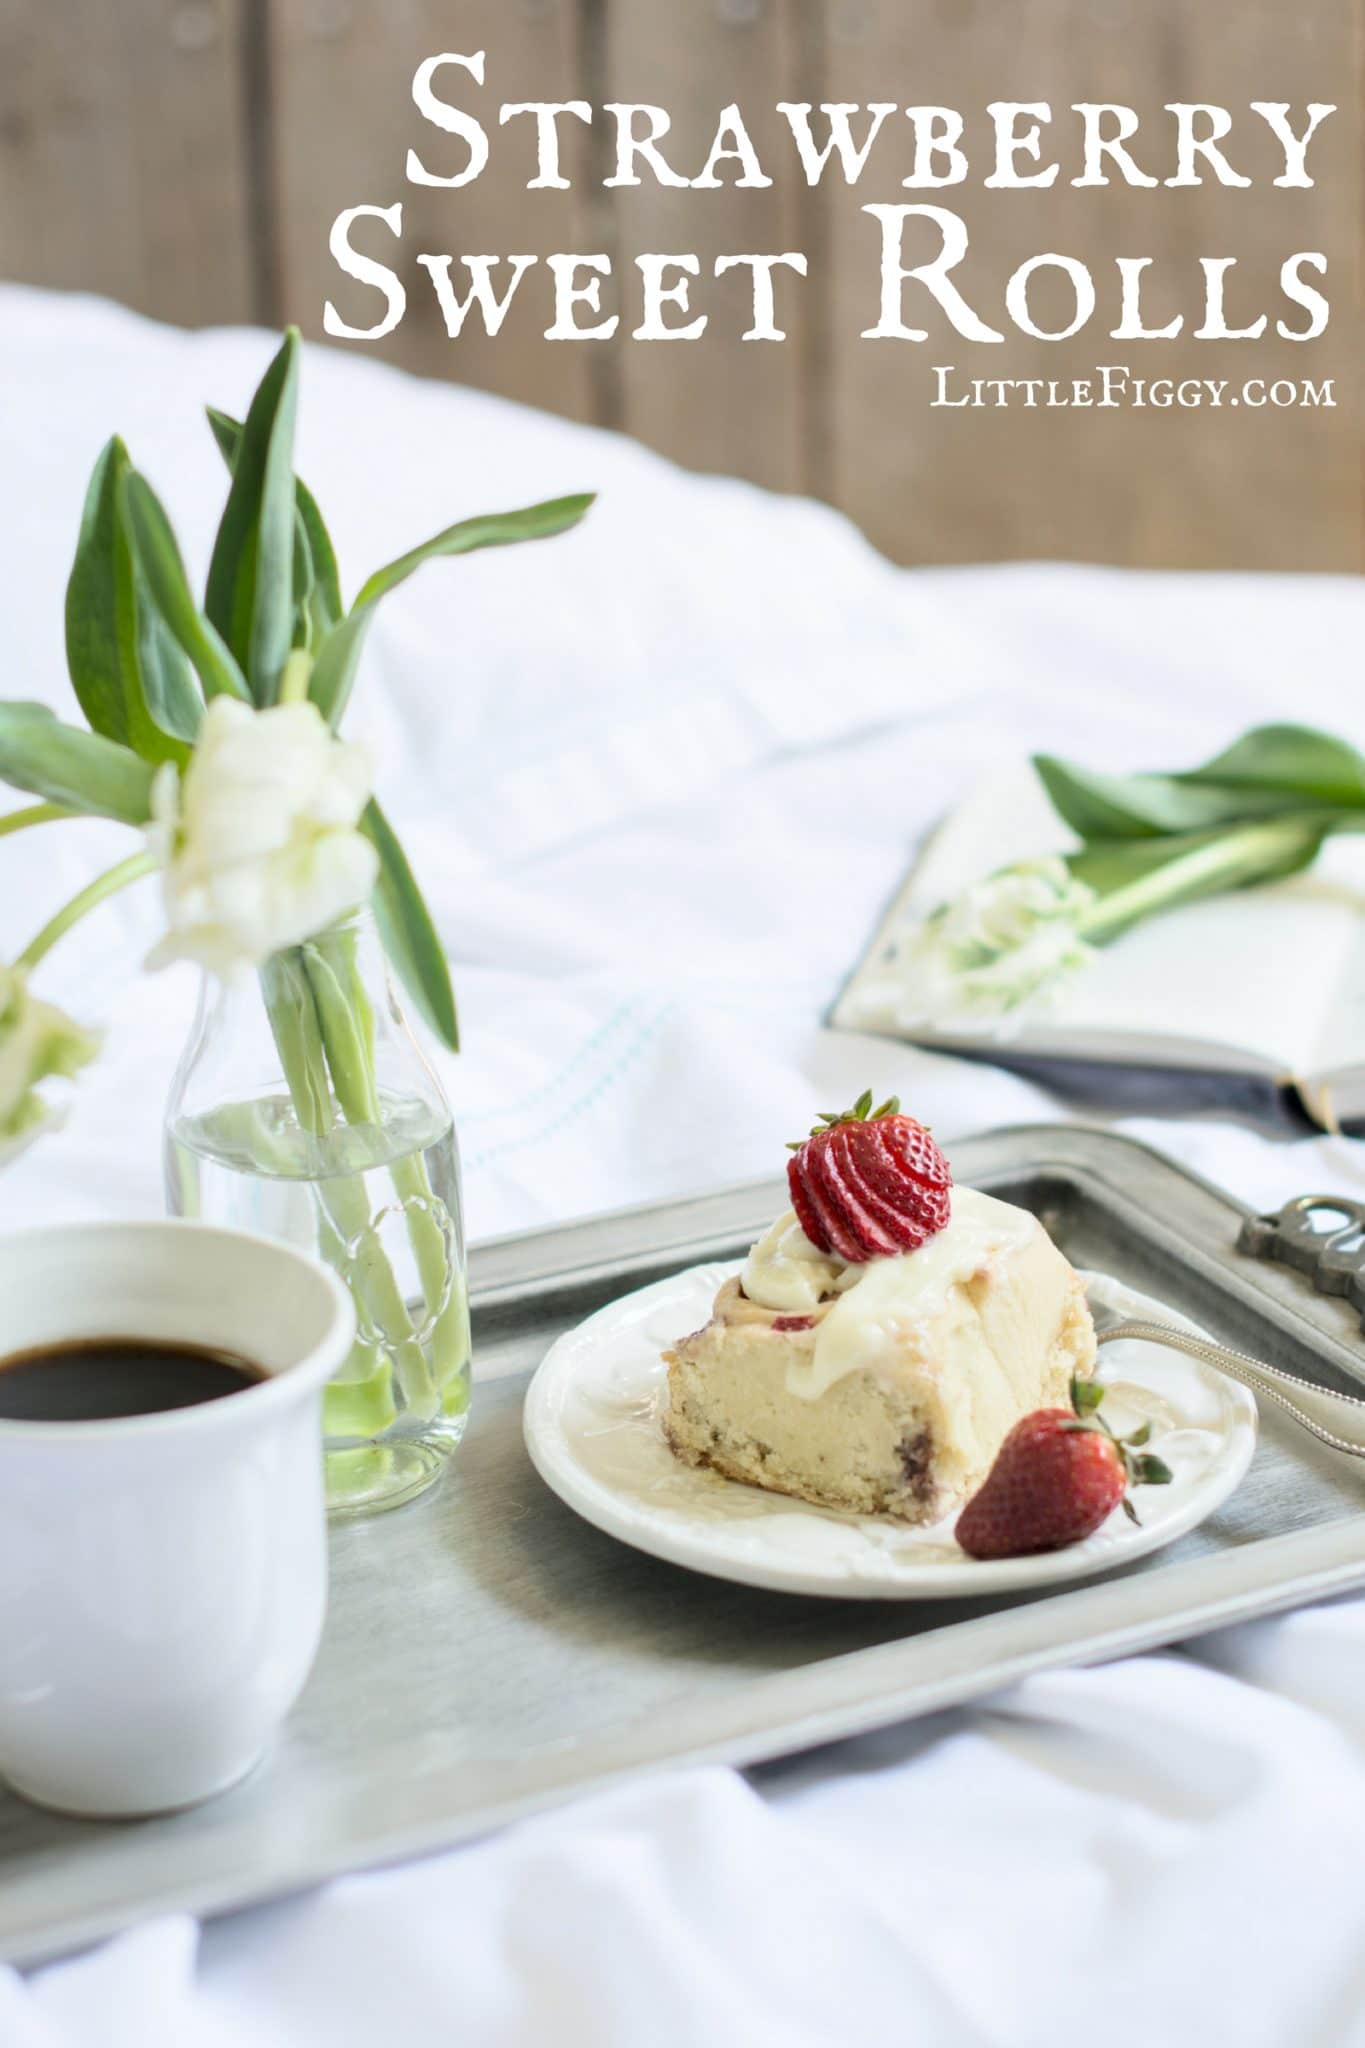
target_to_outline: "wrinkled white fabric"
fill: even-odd
[[[1365,592],[1350,579],[1157,576],[1050,567],[898,573],[821,508],[682,473],[626,442],[460,390],[417,385],[358,357],[307,352],[299,462],[334,525],[346,586],[451,518],[588,486],[603,496],[581,534],[425,570],[381,609],[348,729],[363,737],[455,962],[467,1051],[442,1067],[459,1119],[476,1237],[781,1169],[783,1141],[865,1085],[898,1093],[943,1138],[1060,1109],[1009,1075],[822,1029],[820,1018],[927,824],[990,763],[1042,747],[1116,767],[1186,763],[1262,717],[1313,719],[1365,741]],[[836,2048],[871,2039],[938,2044],[1364,2044],[1365,1600],[1345,1599],[1156,1656],[1033,1680],[999,1699],[740,1776],[719,1770],[664,1775],[524,1824],[492,1841],[211,1925],[165,1920],[26,1980],[0,1971],[0,2048],[344,2048],[393,2041]],[[174,334],[90,301],[5,289],[0,304],[0,498],[9,594],[6,690],[66,708],[59,602],[88,466],[115,426],[165,498],[201,575],[221,481],[200,404],[240,409],[269,349],[259,334]],[[41,987],[109,1032],[65,1127],[0,1178],[0,1222],[158,1209],[158,1109],[187,1020],[193,976],[135,977],[157,909],[133,893],[107,906]],[[1319,1185],[1365,1193],[1365,1151],[1339,1139],[1280,1141],[1216,1122],[1125,1125],[1258,1205]],[[128,837],[86,823],[0,844],[0,959]]]

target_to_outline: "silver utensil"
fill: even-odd
[[[1365,1399],[1331,1390],[1235,1350],[1164,1324],[1127,1317],[1101,1303],[1090,1303],[1098,1342],[1102,1345],[1127,1338],[1156,1343],[1181,1352],[1224,1373],[1288,1414],[1294,1421],[1327,1446],[1352,1457],[1365,1458]]]

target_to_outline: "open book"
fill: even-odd
[[[1287,881],[1196,902],[1151,918],[1104,947],[1049,1003],[1034,1003],[1001,1018],[966,1012],[908,1024],[903,970],[893,972],[887,958],[892,938],[973,883],[1015,860],[1069,850],[1078,842],[1055,813],[1027,763],[994,775],[937,829],[896,896],[832,1010],[835,1027],[891,1033],[932,1049],[990,1060],[1078,1096],[1131,1110],[1214,1108],[1261,1117],[1306,1117],[1323,1128],[1365,1130],[1365,838],[1330,840],[1311,871]]]

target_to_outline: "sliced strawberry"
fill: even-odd
[[[896,1119],[896,1125],[909,1125],[908,1131],[888,1126],[879,1134],[881,1149],[901,1176],[904,1190],[902,1200],[908,1199],[931,1230],[942,1228],[948,1219],[951,1207],[951,1176],[946,1160],[929,1133],[907,1119]]]
[[[867,1256],[892,1256],[907,1247],[907,1233],[916,1234],[903,1215],[866,1186],[859,1173],[851,1126],[835,1128],[821,1158],[828,1185],[835,1191],[843,1213],[852,1221]]]
[[[859,1161],[867,1180],[887,1199],[902,1207],[910,1202],[941,1204],[952,1184],[946,1160],[930,1134],[908,1117],[896,1116],[867,1126],[859,1135]]]
[[[833,1143],[823,1148],[812,1161],[811,1170],[819,1177],[822,1188],[837,1213],[843,1227],[858,1245],[860,1259],[893,1255],[899,1248],[894,1238],[888,1236],[862,1202],[855,1188],[851,1186],[843,1172]]]
[[[806,1238],[820,1250],[828,1254],[832,1248],[827,1235],[807,1193],[800,1154],[796,1154],[788,1160],[787,1173],[790,1200],[798,1222]]]
[[[904,1189],[899,1180],[894,1181],[895,1198],[889,1196],[883,1191],[888,1176],[880,1175],[881,1185],[869,1175],[866,1164],[867,1147],[858,1147],[851,1134],[841,1130],[834,1143],[841,1139],[841,1166],[845,1179],[864,1209],[877,1223],[896,1251],[914,1249],[934,1234],[934,1226],[924,1221],[918,1213],[919,1201],[912,1206],[906,1202]]]
[[[908,1116],[885,1120],[880,1135],[903,1172],[912,1178],[934,1188],[949,1184],[950,1176],[945,1157],[929,1131]]]
[[[946,1160],[926,1129],[900,1112],[895,1097],[873,1113],[869,1090],[849,1113],[825,1116],[807,1139],[795,1147],[787,1172],[793,1205],[804,1233],[818,1248],[853,1263],[915,1249],[949,1222],[951,1178]]]
[[[813,1240],[821,1248],[850,1263],[862,1263],[868,1256],[852,1221],[845,1217],[836,1191],[830,1189],[823,1172],[824,1147],[813,1140],[796,1157],[793,1164],[801,1175],[805,1194],[819,1225],[821,1235]]]
[[[897,1116],[861,1126],[847,1126],[857,1175],[861,1184],[887,1204],[904,1222],[903,1241],[916,1243],[942,1229],[950,1216],[951,1183],[947,1165],[931,1138],[909,1119]],[[938,1160],[931,1177],[920,1178],[910,1173],[905,1165],[906,1143],[912,1143],[929,1166],[932,1156],[917,1144],[922,1134]]]

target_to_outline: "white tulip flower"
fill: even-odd
[[[303,700],[257,711],[236,699],[219,695],[210,702],[183,778],[172,763],[163,764],[153,781],[148,842],[163,869],[163,895],[169,930],[148,958],[149,967],[188,957],[225,980],[260,965],[274,953],[307,940],[369,897],[378,873],[378,856],[356,827],[371,791],[370,765],[364,748],[338,740],[314,705]]]
[[[1095,949],[1081,936],[1084,916],[1099,900],[1094,889],[1074,878],[1062,857],[1050,857],[1017,863],[974,884],[895,940],[884,968],[891,1006],[901,1027],[933,1025],[968,1014],[1016,1015],[1024,1005],[1056,1001],[1072,977],[1091,963]]]
[[[57,1007],[32,997],[23,972],[0,964],[0,1167],[9,1163],[39,1135],[62,1121],[62,1110],[38,1092],[41,1083],[53,1078],[70,1078],[96,1055],[99,1040]]]

